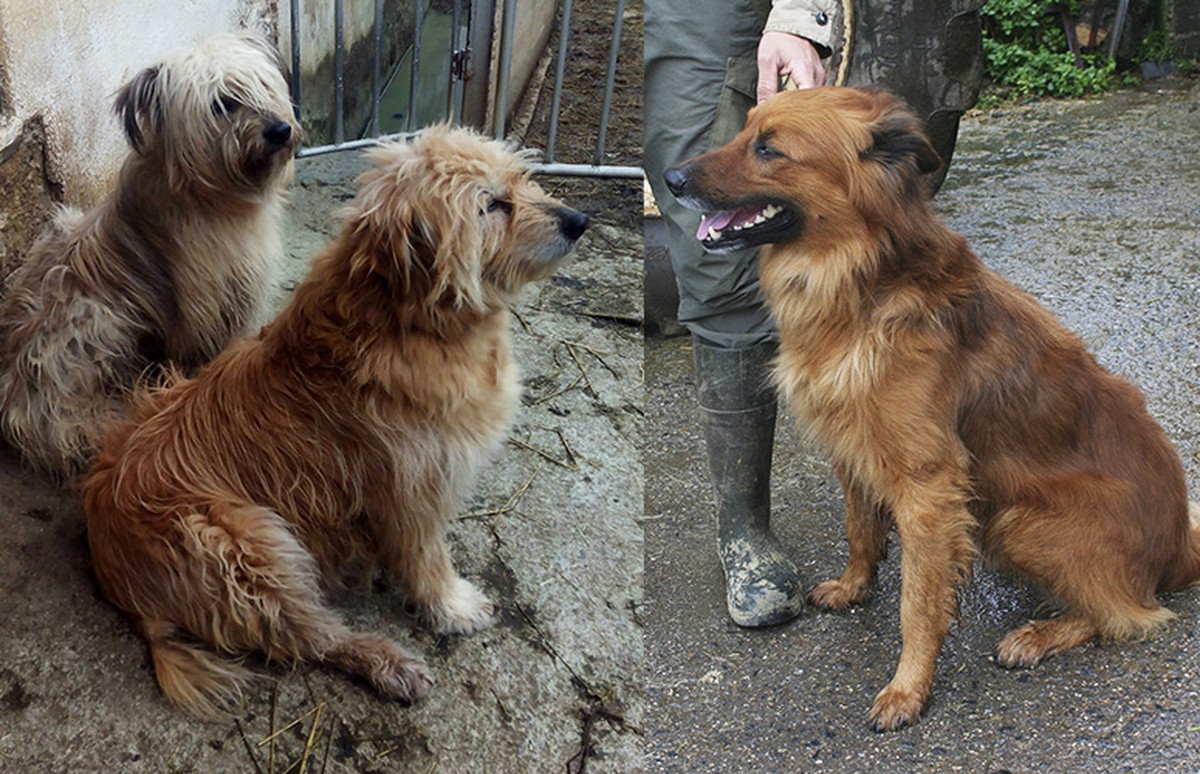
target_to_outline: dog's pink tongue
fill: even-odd
[[[703,241],[707,238],[710,229],[721,231],[733,223],[752,218],[757,214],[759,208],[752,205],[731,211],[721,211],[703,216],[696,233],[696,238]]]

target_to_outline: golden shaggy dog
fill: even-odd
[[[220,35],[142,71],[120,90],[114,103],[132,150],[121,169],[114,192],[87,214],[64,207],[9,283],[0,309],[0,430],[34,467],[64,477],[81,470],[92,457],[100,426],[122,413],[127,391],[147,366],[167,360],[189,370],[213,358],[232,338],[261,326],[275,269],[283,257],[280,233],[282,197],[300,133],[293,124],[287,84],[276,52],[255,35]]]
[[[903,647],[895,677],[875,700],[870,716],[876,730],[894,729],[917,720],[930,694],[936,659],[957,607],[957,587],[970,575],[976,554],[1037,581],[1067,603],[1062,616],[1021,625],[1000,642],[996,659],[1006,667],[1029,665],[1098,636],[1120,639],[1144,635],[1172,617],[1155,596],[1200,581],[1200,508],[1189,506],[1181,462],[1134,386],[1101,368],[1078,339],[1033,300],[985,267],[960,236],[948,230],[933,214],[920,178],[941,164],[916,119],[887,93],[821,88],[778,95],[751,112],[745,129],[727,145],[666,172],[671,189],[686,205],[707,213],[697,235],[713,251],[761,245],[760,280],[781,337],[775,377],[783,394],[829,449],[845,495],[850,558],[842,577],[817,585],[809,600],[820,607],[839,608],[863,600],[894,525],[902,544],[901,624]]]
[[[587,217],[550,198],[531,180],[516,153],[466,130],[438,127],[408,144],[388,144],[370,152],[374,168],[366,174],[339,237],[317,260],[284,312],[256,339],[239,341],[193,378],[138,397],[132,417],[108,435],[82,489],[95,572],[107,597],[128,613],[150,647],[159,683],[172,702],[198,715],[210,714],[235,698],[249,673],[222,655],[258,651],[271,659],[316,660],[364,677],[386,697],[411,700],[434,681],[423,661],[389,639],[352,632],[322,601],[321,584],[335,579],[342,566],[381,567],[397,579],[408,602],[438,632],[470,633],[490,624],[492,604],[452,568],[442,533],[508,429],[520,395],[516,369],[510,357],[508,306],[522,285],[553,273],[587,226]]]

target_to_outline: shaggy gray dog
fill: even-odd
[[[220,35],[145,69],[119,90],[114,105],[133,151],[122,165],[115,190],[89,213],[64,207],[8,282],[9,292],[0,305],[0,430],[32,466],[64,478],[80,470],[89,461],[102,426],[123,414],[126,392],[148,367],[168,360],[187,371],[217,355],[231,339],[262,324],[275,268],[282,258],[280,223],[284,188],[291,179],[293,153],[299,141],[281,58],[265,41],[251,34]]]

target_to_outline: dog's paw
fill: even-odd
[[[833,579],[821,583],[811,590],[808,596],[809,603],[815,606],[830,609],[840,609],[862,601],[866,594],[866,589],[845,583],[839,579]]]
[[[489,627],[493,622],[494,607],[492,602],[471,583],[461,578],[455,578],[448,591],[431,606],[430,617],[435,630],[441,633],[464,634],[471,633]]]
[[[433,674],[427,665],[419,659],[408,659],[401,661],[388,660],[384,659],[372,673],[369,678],[374,688],[385,697],[402,701],[412,701],[424,695],[435,682]]]
[[[877,695],[870,713],[870,724],[872,729],[879,732],[897,730],[918,721],[925,704],[925,696],[915,691],[899,688],[889,684]]]
[[[1006,668],[1033,668],[1048,654],[1049,647],[1036,624],[1031,623],[1010,631],[998,645],[993,659],[997,664]]]
[[[367,666],[364,676],[381,696],[401,701],[412,701],[424,695],[435,682],[434,675],[426,663],[395,643],[379,639],[369,649],[361,647],[361,655]]]

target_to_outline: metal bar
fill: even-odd
[[[455,125],[459,124],[461,119],[462,81],[456,75],[455,70],[459,65],[457,58],[460,43],[459,34],[462,13],[461,0],[455,0],[452,4],[451,30],[449,38],[449,58],[450,64],[448,81],[446,114],[450,122]]]
[[[561,96],[565,71],[565,66],[568,50],[571,17],[573,0],[564,0],[561,23],[554,84],[553,89],[546,155],[547,162],[553,162],[555,158],[556,144],[560,110]]]
[[[640,179],[644,177],[644,171],[641,167],[610,165],[599,166],[586,164],[552,163],[530,163],[528,167],[534,175],[566,177],[594,177],[628,179]],[[400,132],[376,138],[368,138],[318,146],[303,147],[297,155],[298,159],[370,147],[386,142],[404,140],[416,136],[420,132]]]
[[[464,75],[462,107],[462,122],[484,131],[488,130],[488,112],[491,96],[489,89],[491,60],[493,45],[495,9],[495,0],[469,0],[467,27],[467,46],[470,52],[467,69]]]
[[[535,174],[550,176],[575,177],[597,177],[631,179],[643,179],[644,171],[641,167],[624,166],[552,163],[554,164],[529,164],[529,169]]]
[[[301,57],[300,26],[299,22],[300,6],[299,0],[290,0],[291,56],[291,87],[293,106],[296,120],[301,123]]]
[[[494,126],[493,135],[497,140],[505,137],[508,104],[509,82],[511,76],[513,40],[515,33],[515,0],[504,0],[503,7],[499,62],[499,74],[497,79],[496,96],[494,107],[493,122]]]
[[[375,0],[374,41],[374,57],[372,79],[372,90],[373,96],[372,105],[371,134],[380,135],[380,105],[383,91],[382,74],[383,18],[383,0]]]
[[[406,139],[416,136],[420,132],[410,132],[406,131],[387,135],[380,137],[351,140],[340,143],[333,143],[319,146],[303,147],[297,154],[297,158],[303,158],[350,150],[354,150],[374,146],[384,142]]]
[[[419,75],[421,51],[421,40],[423,35],[424,11],[424,0],[417,0],[415,7],[414,36],[413,40],[410,76],[410,92],[406,127],[411,130],[418,126],[418,118],[417,113],[418,107]]]
[[[1119,0],[1115,22],[1110,40],[1109,55],[1110,58],[1115,58],[1120,38],[1122,34],[1125,21],[1129,6],[1129,0]]]
[[[544,164],[531,162],[528,166],[531,172],[536,175],[567,177],[595,177],[629,179],[640,179],[645,176],[641,167],[609,165],[599,166],[584,164],[552,163]],[[351,150],[366,148],[386,142],[404,140],[416,136],[420,132],[401,132],[377,138],[368,138],[318,146],[305,147],[296,155],[300,158],[304,158]]]
[[[615,76],[618,58],[622,24],[625,4],[624,0],[618,0],[614,16],[614,24],[609,63],[606,78],[604,97],[602,105],[596,151],[593,158],[594,166],[602,166],[603,156],[610,111],[614,89]]]
[[[344,112],[345,102],[344,79],[344,5],[343,0],[336,0],[335,5],[335,101],[334,134],[335,142],[340,143],[344,141]]]

